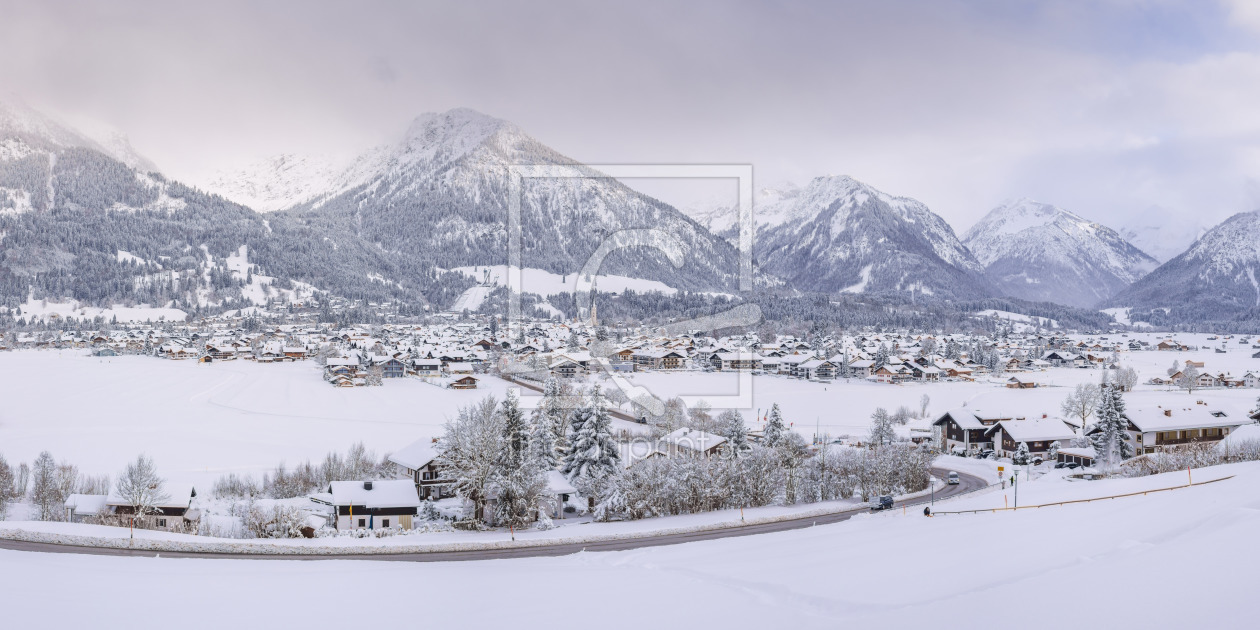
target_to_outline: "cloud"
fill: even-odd
[[[1255,37],[1238,38],[1238,29],[1260,26],[1260,2],[1143,1],[978,3],[970,0],[891,0],[887,2],[672,2],[432,3],[235,2],[160,5],[122,0],[113,3],[0,1],[0,84],[25,94],[28,101],[75,119],[97,118],[126,131],[135,146],[174,176],[200,183],[219,168],[284,152],[344,154],[390,139],[420,113],[466,105],[515,122],[540,140],[577,159],[604,163],[752,162],[760,185],[845,172],[896,194],[918,197],[962,230],[1006,197],[1033,196],[1104,222],[1125,221],[1155,204],[1219,219],[1253,205],[1260,74]]]

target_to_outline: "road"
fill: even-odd
[[[184,558],[316,560],[340,559],[345,560],[396,561],[420,562],[481,560],[569,555],[583,551],[617,551],[785,531],[845,521],[857,514],[869,512],[866,507],[831,514],[694,532],[626,539],[578,543],[463,551],[446,551],[403,553],[324,555],[237,554],[223,553],[158,551],[81,546],[7,540],[0,539],[0,549],[37,552],[74,553],[97,555]],[[987,483],[981,478],[959,471],[960,483],[938,491],[935,498],[942,499],[987,487]],[[924,505],[933,499],[930,495],[894,503],[896,508]],[[949,469],[933,468],[931,473],[941,480],[946,477]]]

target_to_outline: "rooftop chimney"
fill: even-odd
[[[371,481],[365,481],[364,480],[363,485],[364,490],[368,490],[369,491],[373,489],[373,482]]]

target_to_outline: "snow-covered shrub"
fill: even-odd
[[[297,507],[280,504],[274,505],[269,509],[254,503],[249,506],[243,518],[243,523],[251,538],[297,538],[302,537],[301,530],[306,521],[306,513]]]

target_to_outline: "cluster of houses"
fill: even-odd
[[[1047,460],[1055,456],[1060,462],[1092,465],[1095,455],[1092,447],[1072,447],[1073,443],[1095,431],[1094,427],[1086,425],[1084,433],[1079,420],[1043,415],[1030,417],[1002,408],[967,407],[946,411],[932,422],[939,447],[945,452],[969,455],[1012,457],[1023,444],[1034,460]],[[1211,406],[1202,401],[1179,405],[1171,402],[1167,404],[1130,406],[1125,411],[1130,423],[1127,430],[1136,455],[1156,453],[1166,448],[1201,442],[1216,442],[1226,438],[1240,427],[1260,422],[1260,411],[1247,415],[1229,413]]]
[[[1156,376],[1149,381],[1150,384],[1163,385],[1182,386],[1188,375],[1187,370],[1194,368],[1194,387],[1199,389],[1206,388],[1253,388],[1260,387],[1260,371],[1249,371],[1241,376],[1234,376],[1227,372],[1219,372],[1214,374],[1205,370],[1205,362],[1200,361],[1186,360],[1183,369],[1174,372],[1166,377]]]

